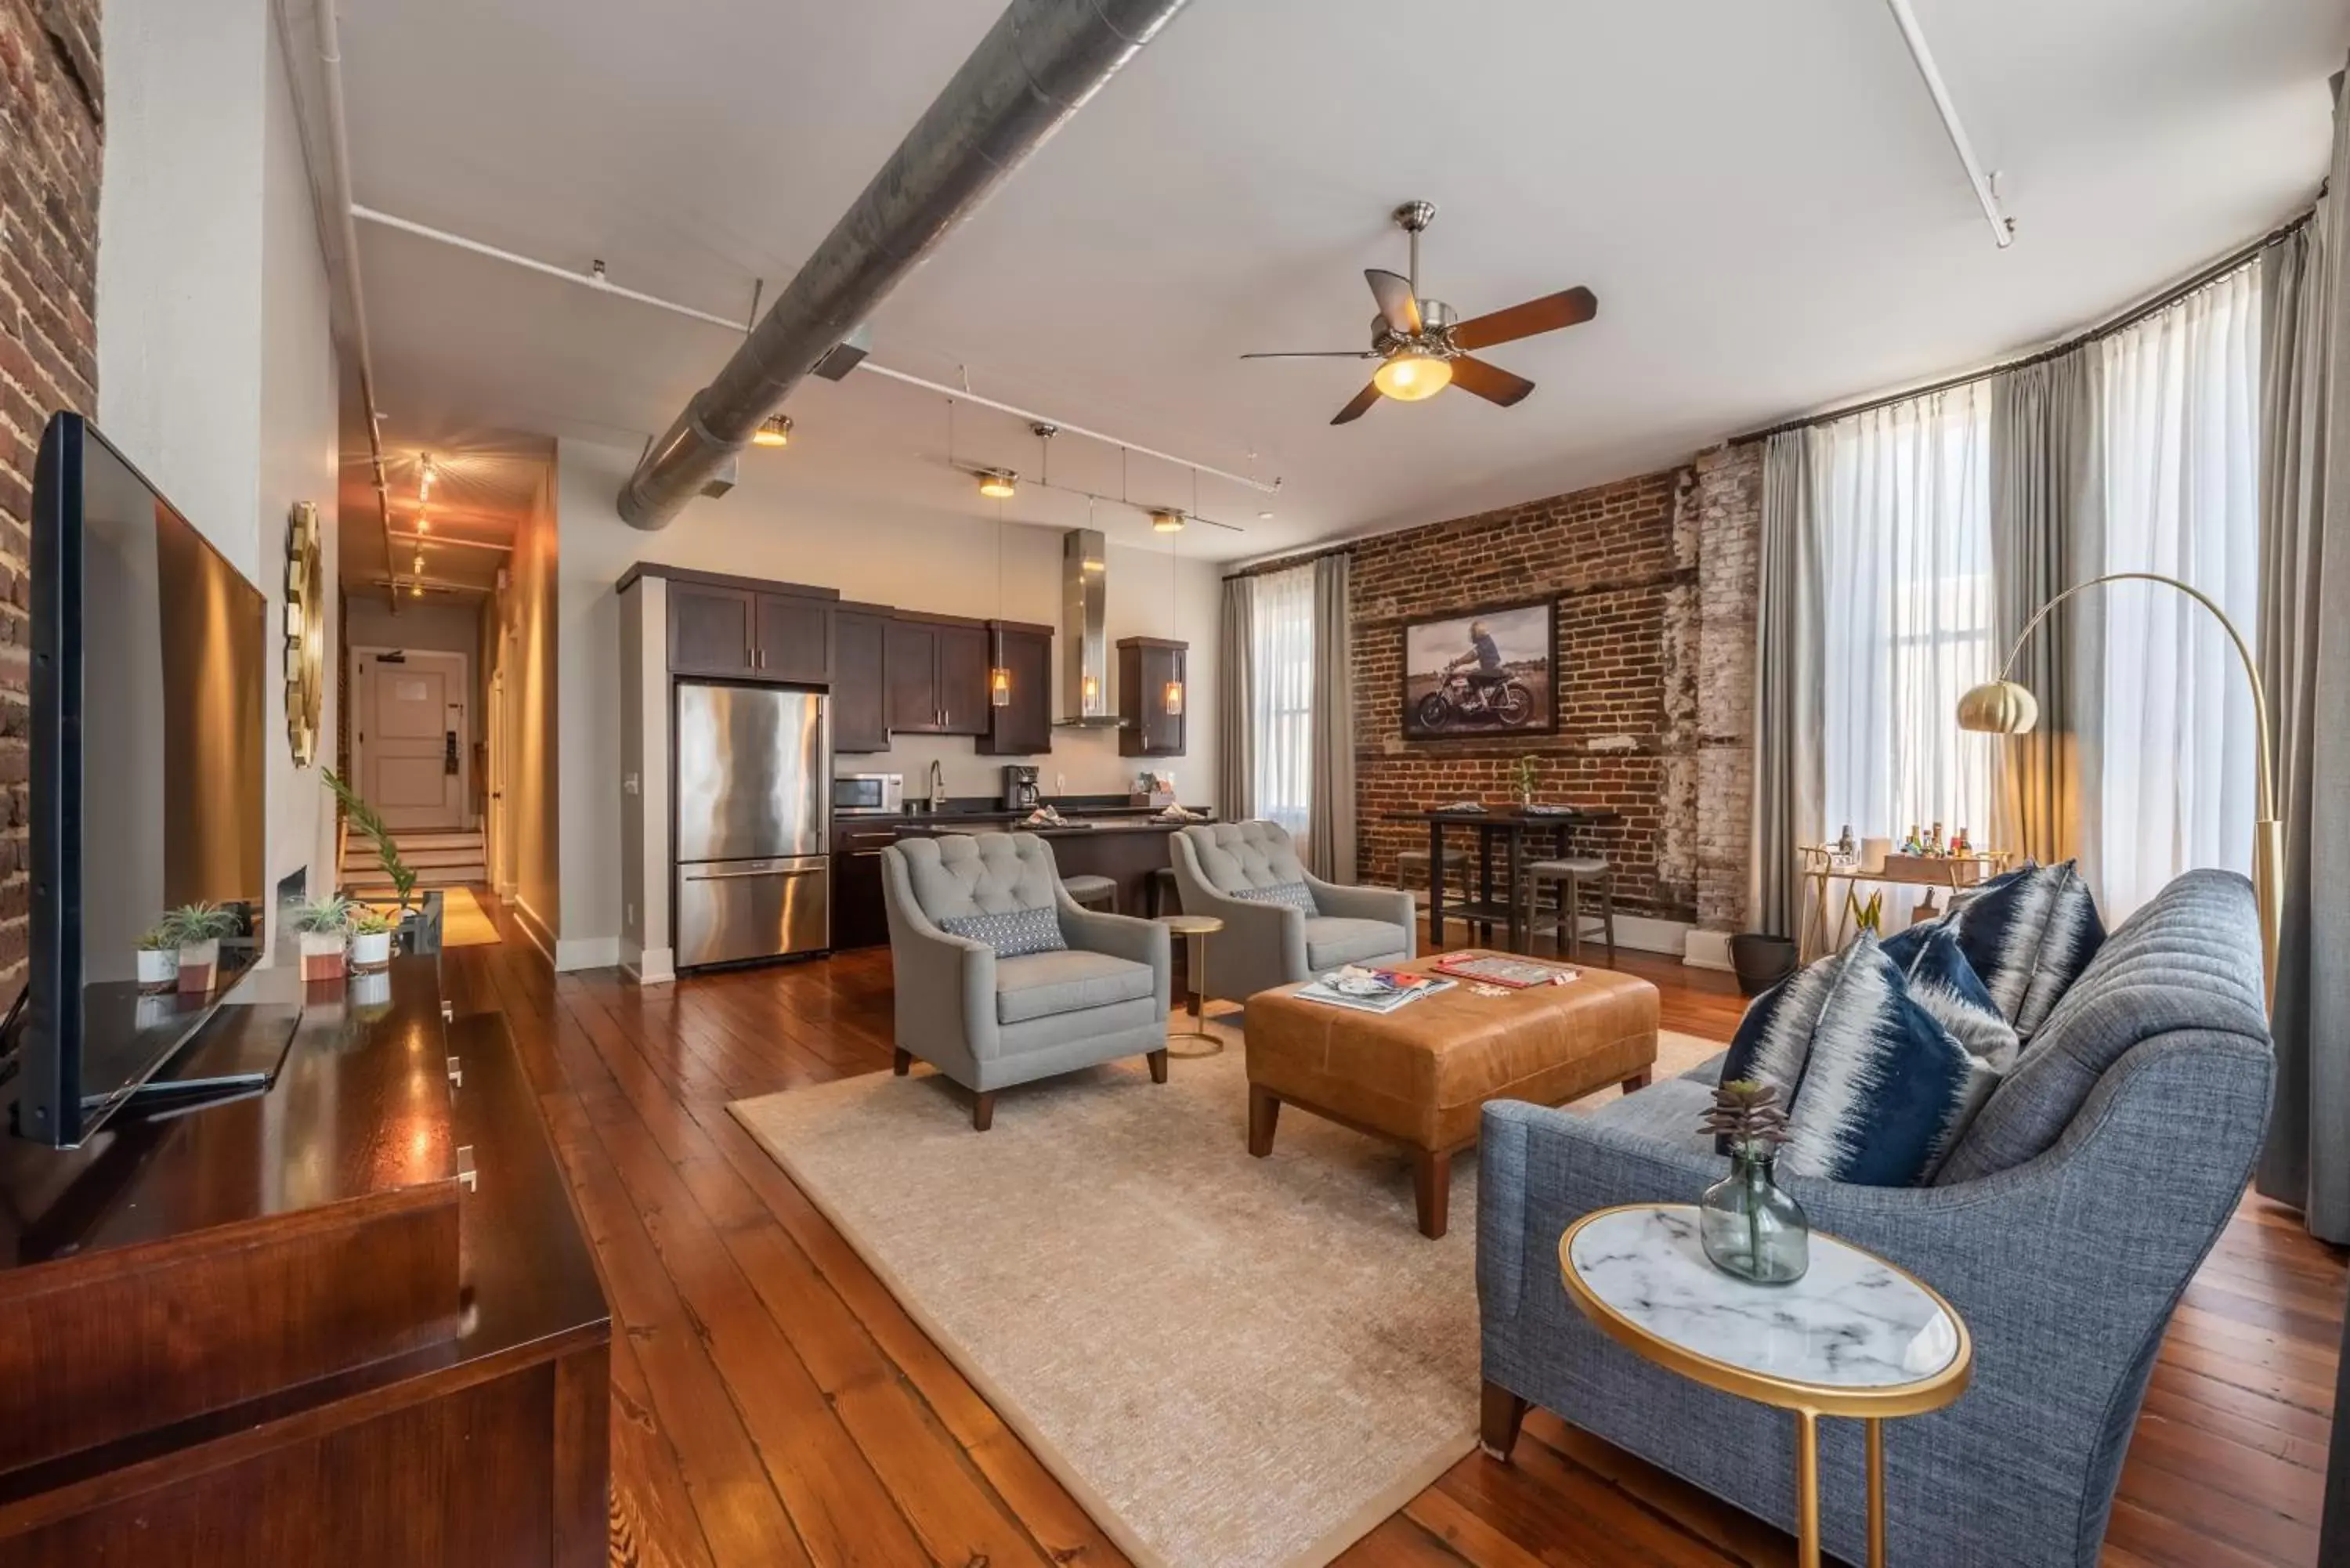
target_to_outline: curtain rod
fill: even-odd
[[[1935,395],[2058,358],[2116,335],[2251,262],[2270,247],[2285,242],[2314,219],[2314,206],[2254,241],[2234,251],[2102,323],[2074,337],[2028,355],[1934,382],[1791,421],[1731,438],[1726,445],[1752,444],[1783,434],[1863,414],[1913,400]]]

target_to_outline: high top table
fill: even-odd
[[[1525,861],[1525,837],[1530,834],[1550,836],[1555,855],[1568,854],[1570,835],[1577,827],[1612,826],[1624,820],[1620,812],[1572,806],[1561,810],[1534,811],[1517,807],[1456,811],[1429,809],[1386,814],[1385,822],[1427,824],[1430,836],[1430,948],[1437,951],[1445,946],[1443,925],[1449,916],[1477,926],[1488,943],[1496,921],[1505,925],[1509,951],[1526,950],[1525,916],[1518,891]],[[1478,898],[1463,899],[1448,909],[1444,898],[1443,851],[1445,831],[1452,826],[1478,831]],[[1494,897],[1494,850],[1498,840],[1503,846],[1504,870],[1501,898]]]

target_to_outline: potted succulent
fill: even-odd
[[[1809,1221],[1799,1203],[1774,1182],[1775,1157],[1790,1137],[1790,1120],[1775,1085],[1752,1078],[1719,1084],[1700,1126],[1732,1159],[1731,1174],[1707,1189],[1700,1202],[1700,1243],[1707,1259],[1725,1273],[1759,1284],[1788,1283],[1802,1277],[1808,1266]]]
[[[175,992],[178,985],[178,943],[160,923],[140,935],[136,943],[138,989],[144,995],[160,995]]]
[[[349,932],[348,966],[353,974],[363,975],[382,971],[389,967],[391,955],[391,940],[396,921],[368,904],[353,905],[348,922]]]
[[[176,989],[182,994],[207,995],[217,986],[220,940],[238,929],[239,919],[234,911],[211,902],[199,902],[180,907],[169,912],[159,928],[159,934],[172,943],[176,951]]]
[[[293,929],[298,934],[303,979],[306,983],[343,979],[346,970],[346,956],[354,909],[350,900],[339,894],[291,905],[286,912]]]

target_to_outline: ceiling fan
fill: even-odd
[[[1596,317],[1598,302],[1588,288],[1579,286],[1461,322],[1444,301],[1419,296],[1419,238],[1436,215],[1434,203],[1415,200],[1395,209],[1392,220],[1410,236],[1409,276],[1374,267],[1365,274],[1378,307],[1369,349],[1243,354],[1243,358],[1352,358],[1383,361],[1368,384],[1332,419],[1333,425],[1357,420],[1382,395],[1403,401],[1424,400],[1452,384],[1503,407],[1513,406],[1534,390],[1534,383],[1474,357],[1471,351],[1580,324]]]

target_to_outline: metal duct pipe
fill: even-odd
[[[619,515],[638,528],[660,529],[723,471],[820,358],[852,332],[920,261],[1186,4],[1188,0],[1014,0],[708,387],[699,393],[639,464],[618,495]]]

